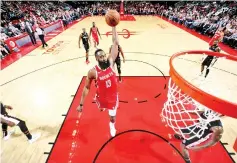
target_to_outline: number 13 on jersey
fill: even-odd
[[[111,80],[106,80],[106,88],[112,87],[111,86]]]

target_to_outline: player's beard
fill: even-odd
[[[104,70],[105,69],[106,69],[110,66],[110,62],[107,60],[105,61],[98,61],[99,65],[100,68]]]

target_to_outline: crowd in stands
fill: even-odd
[[[78,2],[74,1],[76,2],[72,2],[77,5],[75,6],[80,6],[80,7],[84,14],[89,14],[93,16],[105,15],[108,10],[110,9],[117,10],[119,13],[120,9],[120,2],[118,1],[107,1],[97,2],[99,1],[95,2],[84,2],[76,1]]]
[[[223,39],[223,43],[228,45],[233,48],[237,48],[237,3],[234,1],[221,1],[217,2],[207,1],[193,1],[195,2],[187,1],[182,1],[172,5],[168,5],[165,3],[161,4],[161,2],[157,3],[158,2],[127,2],[125,5],[125,13],[135,15],[158,15],[163,16],[167,18],[171,21],[178,23],[198,32],[203,35],[207,35],[207,36],[211,37],[215,34],[216,30],[220,27],[226,27],[225,34]]]
[[[3,1],[1,7],[1,28],[0,26],[1,34],[1,44],[0,48],[2,53],[0,54],[1,58],[11,53],[9,49],[4,41],[10,37],[22,35],[26,32],[29,34],[27,30],[27,25],[31,29],[35,29],[37,24],[42,27],[45,25],[51,24],[60,19],[63,21],[64,26],[66,26],[83,15],[82,10],[80,12],[78,8],[73,8],[68,4],[60,1],[56,2],[38,1],[34,2],[30,1]],[[34,31],[33,34],[34,36]]]
[[[225,37],[224,35],[223,43],[237,49],[237,3],[233,1],[221,1],[217,2],[207,1],[206,2],[202,1],[181,1],[177,3],[167,4],[167,2],[154,2],[124,1],[124,10],[125,14],[136,15],[158,15],[166,17],[170,20],[185,26],[202,34],[212,37],[217,29],[221,26],[226,26]],[[36,24],[43,26],[47,24],[50,24],[60,19],[63,21],[64,26],[66,26],[82,16],[85,15],[104,15],[110,9],[120,10],[120,1],[111,1],[92,2],[75,1],[70,2],[55,1],[51,2],[45,1],[37,1],[33,2],[21,1],[3,1],[1,7],[1,46],[0,46],[3,57],[11,52],[4,42],[7,38],[17,36],[23,34],[25,31],[26,21],[30,23],[32,27]]]
[[[156,15],[160,13],[160,9],[164,8],[164,4],[163,6],[160,1],[159,3],[156,2],[134,2],[136,3],[129,1],[127,3],[126,1],[124,8],[125,6],[124,11],[125,9],[125,14],[134,15]]]
[[[216,2],[207,2],[198,1],[194,2],[182,2],[176,5],[175,7],[166,9],[162,9],[159,14],[166,17],[170,20],[183,25],[204,35],[211,37],[215,34],[216,30],[220,27],[226,27],[225,34],[223,40],[223,44],[227,44],[233,48],[237,48],[237,3],[233,1],[223,2],[224,1]]]
[[[77,9],[72,9],[68,4],[60,2],[46,2],[40,1],[35,2],[19,1],[10,2],[2,1],[3,5],[1,7],[2,12],[1,15],[2,20],[1,23],[1,38],[6,39],[9,37],[11,37],[19,35],[25,32],[25,22],[26,18],[32,25],[38,24],[42,26],[46,24],[49,24],[59,19],[62,19],[66,25],[71,22],[71,21],[79,18],[79,13],[75,10]]]

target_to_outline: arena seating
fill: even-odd
[[[227,29],[224,36],[223,43],[228,45],[233,48],[237,49],[237,3],[230,1],[224,1],[216,2],[208,1],[204,2],[200,1],[182,1],[177,3],[173,2],[152,2],[124,1],[123,17],[127,15],[158,15],[166,17],[170,20],[180,24],[207,36],[212,37],[219,26],[226,26]],[[74,1],[70,2],[65,1],[43,2],[12,1],[3,1],[1,7],[1,19],[2,17],[1,26],[1,51],[0,56],[2,58],[11,53],[11,52],[4,41],[11,37],[23,35],[25,31],[24,24],[25,18],[28,18],[32,25],[38,24],[42,26],[53,23],[59,20],[63,20],[63,25],[66,26],[84,15],[98,16],[99,15],[105,15],[106,11],[110,9],[115,9],[119,11],[121,2],[117,1],[115,2],[111,1],[91,2]]]

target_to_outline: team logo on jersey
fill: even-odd
[[[138,33],[134,31],[130,31],[127,29],[123,29],[122,32],[118,32],[117,31],[118,35],[122,35],[123,37],[123,38],[127,39],[130,38],[131,35],[137,35]],[[102,35],[106,35],[108,37],[110,35],[112,35],[112,31],[108,31],[110,32],[106,32],[105,34],[100,34]]]

